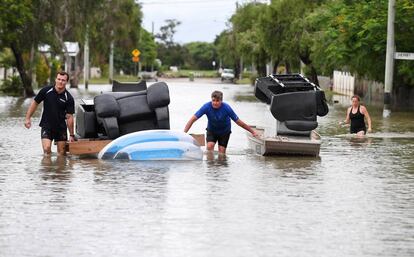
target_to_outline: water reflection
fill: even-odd
[[[351,137],[348,137],[347,140],[349,140],[351,146],[356,147],[365,147],[369,146],[373,142],[373,138],[369,137],[362,137],[355,136]]]
[[[20,117],[24,116],[31,101],[32,100],[28,98],[18,97],[0,97],[0,116],[9,117]],[[39,111],[35,113],[38,115]]]
[[[61,182],[69,181],[72,177],[72,172],[74,161],[70,158],[66,156],[56,155],[57,156],[49,155],[44,155],[41,161],[39,170],[41,174],[41,176],[44,180],[63,181]]]
[[[298,170],[314,170],[315,166],[320,165],[321,163],[321,157],[303,156],[262,156],[264,157],[259,157],[264,163],[266,166],[270,166],[274,169],[281,170],[293,171]]]
[[[228,163],[227,158],[228,158],[226,154],[222,154],[214,151],[206,151],[205,153],[208,167],[210,168],[219,167],[228,167]]]

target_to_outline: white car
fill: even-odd
[[[225,81],[227,80],[233,82],[235,77],[233,69],[223,69],[222,73],[221,74],[221,81]]]

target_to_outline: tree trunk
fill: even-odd
[[[75,65],[75,70],[71,72],[70,87],[71,88],[78,88],[78,86],[80,78],[81,71],[80,67],[76,66]]]
[[[32,87],[32,83],[31,79],[28,75],[24,67],[24,61],[21,53],[14,43],[12,43],[11,46],[12,51],[16,61],[16,66],[23,84],[24,92],[24,96],[27,97],[33,97],[35,94]]]
[[[267,75],[267,56],[265,52],[264,51],[260,51],[260,53],[256,56],[257,60],[257,69],[259,76],[263,77]]]
[[[319,83],[318,76],[317,72],[315,68],[312,64],[311,59],[310,61],[309,55],[300,55],[300,58],[302,62],[306,65],[310,67],[311,72],[310,76],[310,80],[314,83],[319,86]]]
[[[273,74],[277,74],[277,69],[279,65],[280,60],[279,62],[279,60],[274,60],[273,69]]]
[[[311,71],[311,75],[310,80],[315,84],[319,86],[319,82],[317,72],[314,66],[312,65],[310,65]]]
[[[33,83],[35,79],[36,81],[36,75],[34,67],[35,53],[35,47],[33,43],[30,51],[30,55],[28,75],[30,78],[31,83],[33,88]]]
[[[235,61],[234,66],[234,70],[235,78],[238,78],[240,74],[241,70],[240,69],[240,59],[236,58]]]
[[[289,62],[287,61],[285,61],[285,72],[286,74],[290,74],[291,72],[291,66]]]

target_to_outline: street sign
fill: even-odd
[[[132,59],[132,61],[136,63],[137,62],[139,62],[139,57],[137,56],[133,56]]]
[[[395,52],[395,57],[394,57],[395,59],[406,60],[414,60],[414,53],[404,52]]]
[[[134,57],[138,57],[140,54],[141,53],[138,49],[134,49],[132,52],[132,54]]]

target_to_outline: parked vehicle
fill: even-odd
[[[139,71],[138,77],[143,80],[147,81],[154,80],[156,82],[158,81],[157,72],[158,71],[149,72],[151,71],[141,71],[140,73]]]
[[[233,69],[223,69],[222,73],[221,74],[221,81],[229,81],[233,82],[235,77]]]

